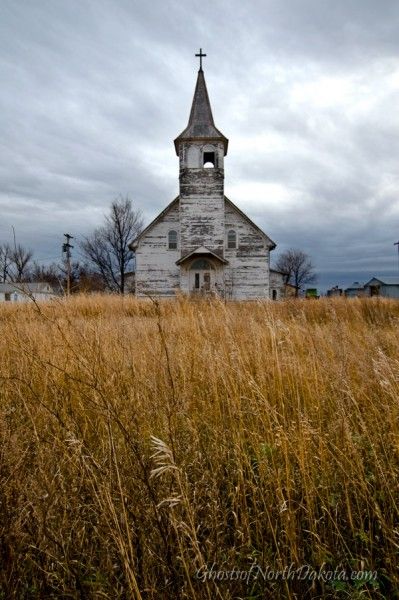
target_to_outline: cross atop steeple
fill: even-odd
[[[200,68],[197,75],[197,79],[188,125],[180,135],[174,140],[176,153],[179,157],[179,147],[182,142],[193,141],[203,145],[212,142],[223,143],[225,156],[227,154],[228,140],[215,126],[205,80],[204,73],[202,69],[202,58],[206,56],[202,51],[202,47],[199,52],[195,56],[200,58]]]
[[[202,48],[200,48],[200,52],[196,54],[195,55],[195,56],[200,58],[200,69],[198,70],[202,71],[202,58],[207,56],[207,55],[202,53]]]

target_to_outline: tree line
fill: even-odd
[[[136,210],[129,198],[120,197],[111,203],[109,213],[105,216],[103,225],[97,228],[89,235],[83,238],[78,247],[82,259],[72,261],[70,270],[71,286],[71,292],[109,291],[123,294],[126,290],[126,277],[128,272],[133,269],[134,261],[134,254],[127,245],[142,231],[143,223],[140,211]],[[0,244],[0,282],[10,282],[14,283],[47,281],[56,289],[66,289],[67,267],[66,260],[44,265],[33,259],[34,254],[32,250],[14,242],[14,246],[8,243]]]

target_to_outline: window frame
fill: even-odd
[[[175,230],[169,230],[168,233],[167,244],[168,250],[177,250],[178,248],[178,232]],[[175,241],[171,241],[171,236],[173,233],[175,237]]]
[[[206,151],[204,150],[202,154],[202,167],[208,169],[215,169],[216,167],[216,153],[214,150],[210,151]],[[205,167],[206,163],[207,164],[209,163],[213,166],[209,166]]]
[[[211,261],[207,258],[203,258],[199,257],[201,258],[195,258],[190,265],[190,270],[197,271],[210,271],[214,269],[214,266]]]
[[[238,242],[238,238],[236,230],[232,229],[229,229],[227,232],[227,248],[228,250],[233,249],[237,249]],[[234,234],[234,243],[230,238],[231,234]],[[231,244],[235,243],[234,244],[234,245]]]

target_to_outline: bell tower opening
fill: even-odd
[[[203,167],[206,168],[215,168],[216,166],[215,152],[204,152],[203,155]]]

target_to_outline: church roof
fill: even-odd
[[[178,195],[172,202],[167,205],[165,209],[154,218],[149,224],[133,241],[129,243],[129,247],[131,250],[135,250],[139,244],[140,240],[156,223],[160,222],[163,218],[175,204],[179,202],[180,198]],[[253,227],[261,234],[265,237],[268,246],[270,250],[276,249],[276,243],[259,227],[240,209],[228,198],[224,195],[224,199],[227,204],[236,211]]]
[[[143,230],[133,241],[128,244],[129,249],[134,251],[137,247],[140,240],[156,223],[160,222],[163,218],[169,211],[173,205],[179,202],[179,196],[178,196],[167,205],[164,210],[155,217]]]
[[[176,265],[180,265],[181,264],[190,258],[197,255],[206,255],[211,256],[219,261],[224,264],[228,264],[228,261],[214,252],[208,248],[204,246],[200,246],[179,259],[180,260],[176,261]]]
[[[276,243],[258,226],[240,209],[228,198],[224,196],[225,201],[236,211],[255,229],[261,234],[265,237],[268,246],[270,250],[276,249]]]
[[[228,140],[216,127],[214,123],[210,102],[208,94],[203,69],[199,68],[197,80],[190,115],[188,125],[180,135],[174,141],[177,155],[179,152],[179,142],[190,140],[202,140],[206,141],[217,140],[223,142],[226,156],[228,145]]]

